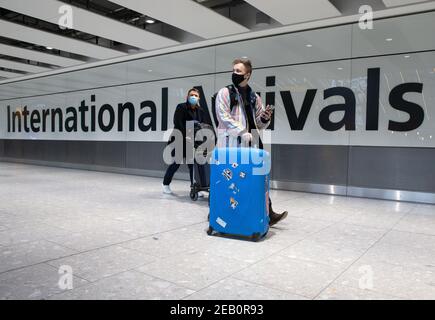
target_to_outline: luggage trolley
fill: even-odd
[[[195,202],[198,198],[198,192],[204,191],[210,194],[210,164],[209,164],[212,154],[213,150],[208,150],[200,145],[204,141],[195,141],[194,146],[194,151],[193,176],[193,183],[191,186],[190,194],[190,198]],[[205,124],[195,124],[195,131],[206,128],[214,131],[212,126]],[[196,158],[197,155],[201,155],[207,159],[206,164],[201,164],[197,163]],[[210,195],[207,200],[210,204]]]
[[[205,149],[199,148],[195,148],[195,155],[202,155],[206,157],[207,161],[205,164],[201,164],[197,163],[196,158],[194,159],[193,168],[193,183],[191,186],[190,194],[190,198],[195,202],[198,198],[198,192],[204,191],[210,193],[210,166],[208,162],[210,158],[212,153],[211,151],[207,153]],[[210,197],[207,198],[210,199]]]

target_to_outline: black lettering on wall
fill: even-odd
[[[291,130],[303,130],[309,113],[313,103],[317,90],[318,89],[308,89],[305,96],[299,115],[297,115],[296,110],[290,91],[281,91],[280,93],[286,113],[290,126]]]
[[[50,110],[48,109],[44,109],[42,110],[43,118],[43,132],[46,132],[46,127],[47,117],[49,116],[50,112]]]
[[[8,132],[12,132],[9,130],[11,129],[10,126],[10,105],[8,105],[7,108],[7,128]]]
[[[78,109],[80,113],[81,123],[81,130],[84,132],[88,132],[88,127],[86,124],[86,119],[85,115],[89,109],[89,107],[85,104],[85,100],[83,100],[82,99],[81,104]]]
[[[168,88],[166,87],[164,88],[162,88],[162,108],[161,125],[161,129],[162,131],[166,131],[168,127]]]
[[[108,132],[113,128],[115,120],[115,113],[113,107],[109,104],[105,104],[99,109],[98,116],[98,124],[100,128],[103,132]],[[107,111],[109,115],[109,120],[108,125],[104,124],[104,113]]]
[[[123,103],[125,104],[119,103],[118,106],[118,131],[123,131],[123,115],[125,110],[128,109],[129,113],[129,131],[134,131],[135,129],[135,109],[134,105],[130,102]]]
[[[30,122],[31,128],[33,132],[39,132],[40,130],[40,123],[41,119],[40,114],[38,110],[33,110],[30,117]]]
[[[95,105],[91,105],[91,132],[95,132],[96,128],[96,109]],[[91,102],[95,102],[95,95],[91,95]]]
[[[194,88],[198,90],[200,94],[200,99],[199,103],[202,108],[204,109],[205,113],[205,118],[203,121],[207,123],[213,123],[211,117],[210,111],[207,102],[207,98],[206,100],[205,95],[202,86],[195,86]]]
[[[59,127],[58,125],[59,130],[58,130],[59,132],[63,132],[63,116],[62,109],[58,108],[54,109],[51,109],[51,131],[54,132],[56,131],[55,128],[55,123],[56,115],[58,115],[58,121]]]
[[[275,91],[271,91],[273,92],[266,92],[265,102],[265,106],[270,105],[275,105]],[[267,77],[266,78],[266,87],[274,87],[276,82],[276,77],[274,76],[269,76]],[[271,120],[269,126],[266,128],[269,129],[274,130],[275,115],[276,109],[272,114]]]
[[[28,125],[28,118],[29,112],[27,108],[27,106],[24,106],[22,114],[23,116],[24,129],[27,134],[30,130],[29,126]]]
[[[380,68],[369,68],[367,75],[367,92],[366,115],[366,130],[378,130],[379,114],[379,101],[380,79]]]
[[[13,132],[16,132],[16,125],[15,127],[16,122],[15,119],[19,120],[18,121],[18,132],[21,132],[21,112],[22,111],[18,110],[12,113],[12,120]]]
[[[390,93],[389,98],[389,102],[392,107],[398,110],[408,113],[410,117],[408,121],[404,122],[389,121],[388,130],[395,131],[409,131],[413,130],[417,128],[423,123],[425,114],[423,108],[419,105],[408,101],[403,99],[403,94],[410,92],[422,93],[423,87],[423,83],[403,83],[393,88]]]
[[[125,131],[124,121],[130,132],[135,131],[137,123],[140,131],[157,131],[157,111],[161,113],[161,131],[167,130],[168,124],[168,88],[164,86],[161,90],[161,108],[157,109],[156,104],[149,100],[143,101],[140,106],[141,111],[137,114],[133,102],[120,102],[115,109],[108,103],[101,107],[96,101],[96,94],[91,94],[91,103],[88,107],[87,100],[81,100],[79,107],[62,108],[43,108],[39,110],[28,110],[27,106],[20,106],[13,110],[11,105],[7,105],[7,132],[22,132],[22,127],[25,132],[47,132],[47,118],[51,116],[51,132],[62,132],[64,125],[66,132],[76,132],[81,129],[85,133],[89,131],[95,132],[97,123],[103,132],[114,130],[115,120],[118,124],[116,129],[120,132]],[[325,106],[320,112],[318,121],[321,128],[327,131],[335,131],[340,129],[355,130],[356,107],[355,94],[350,88],[342,87],[335,87],[324,90],[324,99],[334,96],[339,96],[344,99],[344,103]],[[423,83],[403,83],[393,88],[389,95],[389,102],[392,108],[405,113],[409,116],[409,120],[400,122],[391,120],[388,123],[388,130],[395,131],[412,131],[423,124],[425,116],[425,111],[421,105],[404,99],[405,93],[423,93]],[[307,89],[301,107],[296,109],[291,91],[279,91],[291,130],[303,130],[316,97],[317,89]],[[368,131],[378,131],[379,127],[380,68],[368,68],[367,74],[366,124],[364,128]],[[276,105],[276,88],[276,76],[266,76],[266,92],[263,91],[264,105]],[[200,104],[205,113],[205,122],[216,123],[216,114],[209,106],[202,86],[194,86],[200,92]],[[343,117],[337,122],[332,122],[331,118],[339,118],[330,115],[335,112],[343,112]],[[268,129],[274,130],[275,113],[273,113]],[[128,109],[128,121],[124,117]],[[90,117],[90,121],[86,117]]]
[[[66,132],[77,132],[77,110],[73,107],[68,107],[66,110],[66,114],[71,113],[72,115],[67,117],[65,120],[65,128]],[[71,121],[71,125],[70,123]]]
[[[355,130],[355,107],[356,103],[355,96],[353,92],[350,88],[342,87],[335,87],[324,90],[324,99],[334,96],[338,95],[343,97],[346,102],[342,104],[338,104],[330,105],[321,110],[319,117],[319,123],[322,128],[327,131],[335,131],[340,129],[344,126],[346,130]],[[332,113],[337,111],[344,111],[343,119],[337,122],[331,122],[329,117],[331,113]]]
[[[149,131],[151,128],[152,132],[157,130],[156,124],[157,120],[156,113],[156,106],[154,102],[150,100],[146,100],[148,101],[143,101],[140,106],[141,110],[145,108],[150,108],[150,112],[145,112],[139,117],[138,126],[141,131]],[[148,118],[150,119],[148,124],[145,124],[145,120],[149,119]]]

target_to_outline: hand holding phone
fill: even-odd
[[[264,118],[267,120],[270,119],[271,115],[272,115],[273,111],[275,108],[273,105],[267,105],[264,112],[263,117]]]

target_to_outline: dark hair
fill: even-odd
[[[188,90],[187,96],[189,96],[189,94],[193,91],[195,91],[200,97],[201,95],[199,90],[195,88],[192,88]]]
[[[242,63],[244,65],[248,73],[252,73],[252,65],[251,61],[247,58],[238,58],[233,61],[233,67],[235,64]]]

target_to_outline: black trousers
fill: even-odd
[[[163,183],[165,185],[169,185],[172,181],[174,175],[179,168],[180,166],[181,165],[174,162],[167,168],[164,178]],[[187,164],[189,168],[189,172],[191,184],[193,184],[193,164]]]

